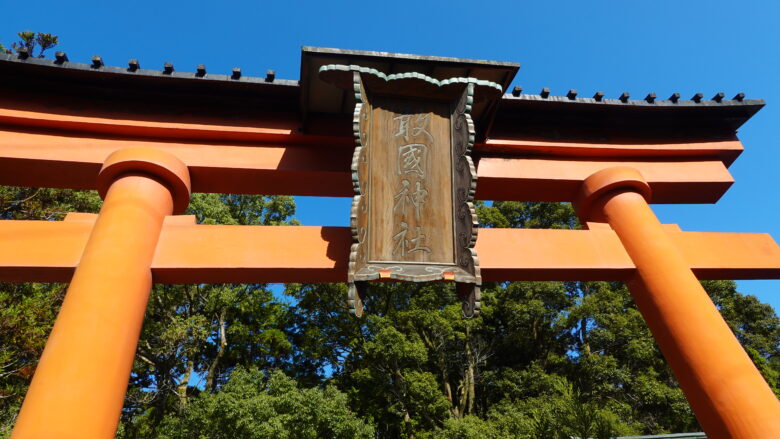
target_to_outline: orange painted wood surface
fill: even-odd
[[[174,155],[188,165],[194,192],[247,193],[247,189],[263,189],[269,194],[352,196],[349,168],[353,148],[313,148],[302,146],[240,146],[224,144],[170,142],[162,140],[118,139],[75,136],[71,133],[41,134],[22,132],[0,131],[0,184],[27,186],[60,187],[91,189],[95,187],[96,177],[105,159],[114,151],[129,147],[151,146]]]
[[[476,196],[481,199],[502,200],[551,201],[570,201],[575,199],[583,181],[595,172],[617,166],[626,166],[638,169],[652,189],[652,203],[684,203],[692,201],[709,203],[717,201],[734,181],[724,164],[718,160],[665,161],[661,160],[646,161],[630,160],[598,160],[555,158],[495,158],[481,158],[478,164],[478,182]]]
[[[475,148],[476,152],[502,153],[511,155],[526,154],[546,155],[558,157],[613,157],[618,156],[626,158],[634,157],[645,158],[659,157],[668,158],[672,157],[682,160],[693,158],[710,157],[716,157],[720,159],[728,166],[740,155],[744,148],[739,140],[704,140],[697,142],[654,143],[598,143],[563,141],[542,141],[534,139],[510,139],[496,138],[489,139],[482,144],[478,144]]]
[[[274,143],[253,146],[225,143],[191,143],[159,139],[113,138],[51,131],[41,132],[10,131],[0,129],[0,184],[24,186],[63,187],[83,189],[94,188],[96,176],[104,160],[111,152],[125,147],[150,146],[174,154],[189,167],[194,192],[242,193],[329,196],[353,196],[350,169],[353,147],[290,145]],[[491,157],[484,155],[476,163],[479,179],[476,198],[491,200],[571,201],[583,180],[598,170],[618,165],[632,166],[640,171],[653,189],[653,203],[707,203],[716,201],[733,182],[724,163],[716,158],[675,161],[633,158],[629,160],[594,158],[526,157]]]
[[[350,136],[338,137],[305,135],[300,132],[301,121],[294,115],[276,114],[261,118],[249,118],[228,120],[212,117],[163,113],[146,110],[142,114],[125,111],[115,106],[105,108],[93,107],[75,107],[69,103],[48,102],[44,104],[33,101],[0,97],[0,124],[29,130],[34,129],[55,129],[67,132],[86,134],[110,134],[141,138],[153,137],[184,140],[210,140],[221,141],[274,142],[285,144],[338,145],[352,147],[354,142]],[[509,138],[492,138],[475,145],[475,153],[512,155],[525,154],[576,157],[717,157],[729,166],[744,149],[738,139],[702,139],[698,141],[677,141],[639,144],[630,142],[598,143]]]
[[[33,102],[20,102],[0,98],[0,124],[32,128],[51,128],[70,132],[119,134],[134,137],[153,137],[179,139],[260,141],[272,141],[293,138],[299,125],[297,120],[287,117],[269,117],[262,120],[252,119],[238,119],[229,121],[214,118],[198,117],[191,114],[181,115],[147,112],[142,116],[137,113],[124,112],[115,108],[93,108],[86,110],[51,102],[44,104]]]
[[[351,236],[347,227],[195,225],[193,216],[175,216],[166,218],[152,265],[155,283],[246,282],[345,282]],[[613,230],[601,228],[592,230],[480,229],[476,248],[480,257],[483,278],[487,281],[523,280],[627,280],[636,269]],[[80,257],[94,221],[90,214],[71,214],[66,221],[0,221],[0,281],[68,281]],[[668,226],[664,228],[676,244],[687,262],[700,279],[755,279],[780,277],[780,248],[768,234],[683,232]]]

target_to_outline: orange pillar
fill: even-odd
[[[582,220],[606,221],[615,231],[637,268],[628,286],[637,305],[680,384],[697,418],[710,439],[761,439],[780,438],[780,403],[735,337],[648,205],[650,188],[637,170],[626,167],[616,167],[596,172],[584,182],[580,198],[575,204]]]
[[[150,267],[165,216],[185,210],[189,200],[190,186],[188,170],[176,157],[162,151],[145,148],[133,148],[114,152],[106,161],[98,178],[98,187],[104,202],[74,275],[21,409],[12,435],[13,439],[111,438],[115,436],[152,282]]]

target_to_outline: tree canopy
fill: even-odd
[[[25,49],[30,56],[36,56],[43,59],[46,51],[58,45],[59,41],[57,36],[49,33],[38,33],[30,31],[24,31],[17,33],[19,40],[11,44],[12,49],[18,51],[21,49]],[[4,46],[0,43],[0,51],[5,50]],[[34,54],[36,47],[38,50],[38,55]]]

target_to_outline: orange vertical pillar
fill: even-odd
[[[152,282],[150,267],[165,216],[185,210],[189,200],[190,186],[188,170],[184,164],[170,154],[147,148],[133,148],[118,151],[109,156],[98,177],[98,187],[104,202],[74,275],[21,409],[12,435],[13,439],[111,438],[115,436]]]
[[[617,234],[636,267],[636,273],[628,283],[632,296],[681,386],[697,418],[710,439],[759,439],[780,438],[780,403],[735,337],[675,245],[666,233],[647,203],[651,195],[650,187],[634,168],[616,167],[597,172],[585,180],[579,200],[575,203],[580,217],[585,220],[608,222]]]

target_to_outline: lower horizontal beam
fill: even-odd
[[[194,225],[194,217],[167,217],[151,269],[156,283],[250,283],[283,282],[346,282],[351,233],[347,227]],[[480,229],[476,247],[484,281],[597,280],[618,281],[630,278],[635,268],[613,230]],[[0,221],[0,281],[25,281],[68,282],[78,262],[92,227],[94,215],[76,214],[61,222],[41,221]],[[780,278],[780,248],[768,234],[683,232],[667,228],[699,279],[749,279]]]

